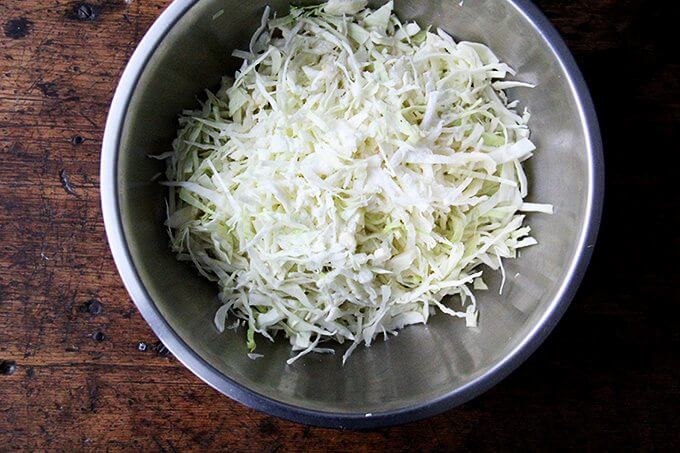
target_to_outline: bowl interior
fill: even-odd
[[[202,0],[196,3],[171,27],[147,63],[128,106],[120,139],[117,176],[120,213],[129,251],[141,281],[169,325],[193,351],[223,375],[265,397],[304,408],[344,414],[377,413],[418,405],[444,396],[489,371],[521,343],[551,310],[575,256],[587,211],[590,175],[588,163],[587,141],[577,99],[566,74],[544,37],[510,0],[481,0],[470,2],[427,0],[394,2],[399,17],[441,27],[459,40],[479,41],[490,46],[500,58],[517,70],[517,79],[538,84],[534,89],[517,88],[508,93],[532,111],[530,126],[538,150],[528,166],[530,201],[554,203],[555,215],[530,215],[529,221],[540,244],[523,251],[519,259],[506,262],[507,281],[502,296],[498,292],[501,276],[485,273],[491,290],[479,293],[480,319],[479,328],[466,328],[463,322],[438,313],[427,326],[410,326],[387,341],[378,341],[370,348],[359,347],[345,366],[341,366],[342,347],[335,356],[310,354],[292,365],[285,364],[291,350],[287,342],[258,341],[258,351],[265,359],[249,360],[242,330],[217,333],[212,320],[218,305],[216,286],[204,280],[188,264],[177,262],[169,250],[167,235],[163,226],[165,190],[150,179],[163,169],[163,164],[146,156],[169,151],[176,132],[178,112],[195,107],[205,88],[217,88],[222,75],[233,73],[239,62],[229,56],[234,48],[246,48],[251,33],[257,26],[266,3],[281,15],[288,9],[287,1]],[[225,13],[213,18],[220,9]]]

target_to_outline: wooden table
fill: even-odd
[[[600,240],[589,273],[569,312],[542,348],[515,373],[483,396],[443,415],[404,426],[366,432],[348,432],[302,426],[250,410],[210,389],[163,350],[136,310],[121,283],[108,250],[99,204],[99,155],[106,113],[117,79],[139,39],[169,1],[165,0],[104,0],[88,4],[62,0],[3,0],[0,5],[0,362],[0,428],[0,451],[16,449],[97,450],[173,450],[229,448],[248,450],[339,449],[471,449],[585,447],[590,450],[678,448],[678,321],[667,314],[678,302],[677,263],[678,187],[667,159],[678,151],[678,54],[674,52],[676,27],[665,3],[637,0],[538,1],[539,5],[564,36],[586,75],[599,111],[606,149],[607,199]]]

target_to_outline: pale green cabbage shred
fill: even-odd
[[[292,9],[290,15],[270,20],[268,8],[248,50],[233,53],[245,61],[233,80],[225,77],[221,89],[204,103],[200,111],[184,112],[174,150],[159,157],[167,159],[168,220],[172,246],[180,260],[192,261],[202,275],[219,283],[221,306],[214,319],[221,332],[229,315],[247,327],[247,346],[253,352],[257,334],[271,340],[282,331],[298,353],[288,363],[310,352],[334,352],[319,345],[329,340],[350,343],[342,363],[361,342],[368,347],[378,334],[393,334],[406,325],[424,323],[437,309],[476,327],[478,314],[474,290],[485,289],[480,264],[498,270],[502,258],[515,258],[518,249],[535,243],[520,211],[552,212],[551,205],[522,202],[527,193],[527,179],[521,165],[536,149],[529,139],[528,113],[519,114],[501,90],[527,84],[501,80],[515,73],[482,44],[455,41],[442,30],[428,31],[413,23],[402,24],[392,10],[392,1],[372,12],[363,0],[331,1],[324,6]]]

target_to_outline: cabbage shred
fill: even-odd
[[[517,113],[517,102],[509,102],[501,89],[527,84],[501,80],[514,72],[481,43],[456,42],[442,30],[423,30],[415,23],[402,24],[392,11],[392,1],[372,12],[363,0],[331,1],[321,7],[293,8],[288,16],[269,20],[268,10],[247,51],[233,52],[245,61],[233,79],[225,78],[219,92],[209,95],[201,110],[183,113],[173,151],[162,156],[167,160],[168,211],[167,226],[178,259],[192,262],[203,276],[219,283],[221,306],[214,319],[222,332],[228,316],[247,326],[247,346],[252,353],[261,337],[271,340],[281,332],[298,352],[288,363],[310,352],[334,352],[319,345],[330,340],[351,343],[342,361],[361,343],[369,347],[377,335],[395,334],[406,325],[425,323],[436,310],[465,320],[467,326],[477,326],[478,310],[473,290],[485,289],[480,265],[498,269],[503,258],[514,258],[519,248],[535,244],[521,211],[551,212],[551,206],[524,202],[528,188],[522,164],[536,149],[529,139],[528,112]]]

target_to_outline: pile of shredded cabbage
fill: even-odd
[[[184,112],[173,151],[160,156],[167,160],[168,220],[172,246],[180,260],[192,261],[203,276],[219,283],[221,305],[214,320],[220,332],[230,316],[236,320],[234,326],[247,325],[247,344],[252,354],[258,335],[271,340],[281,331],[297,353],[288,363],[310,352],[334,352],[319,346],[328,340],[350,343],[342,363],[361,342],[368,347],[378,334],[393,334],[406,325],[424,323],[437,310],[466,320],[468,326],[476,326],[478,312],[473,289],[486,289],[480,265],[502,270],[502,258],[515,258],[517,249],[536,243],[520,212],[535,211],[552,212],[551,206],[524,202],[528,184],[521,163],[532,155],[526,112],[519,115],[501,90],[528,84],[501,80],[514,72],[481,43],[455,42],[446,32],[422,30],[416,23],[402,24],[392,11],[392,1],[372,12],[363,0],[331,1],[320,7],[294,8],[288,16],[269,20],[268,8],[248,50],[233,53],[245,61],[233,80],[225,77],[221,90],[209,96],[200,111]]]

